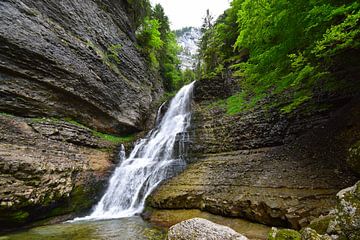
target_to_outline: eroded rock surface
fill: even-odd
[[[346,162],[349,155],[349,149],[360,137],[360,107],[358,101],[350,101],[345,98],[323,100],[334,105],[333,109],[305,111],[286,116],[272,110],[263,110],[261,106],[253,111],[241,113],[233,116],[227,115],[221,107],[211,107],[211,88],[215,97],[218,92],[228,97],[228,92],[221,90],[230,88],[227,82],[217,85],[209,81],[211,86],[206,86],[207,82],[200,81],[195,88],[194,121],[190,147],[191,163],[184,172],[161,186],[148,200],[149,205],[161,209],[199,209],[220,215],[245,218],[265,224],[299,229],[321,214],[326,215],[336,204],[336,192],[354,184],[358,178]]]
[[[54,122],[38,122],[31,119],[0,115],[0,230],[6,228],[17,227],[35,220],[71,213],[77,213],[89,209],[99,198],[101,193],[114,166],[116,146],[93,136],[89,130],[72,124],[60,121]]]
[[[110,0],[100,1],[92,0],[88,1],[70,0],[63,1],[49,0],[42,1],[22,0],[8,0],[0,2],[0,111],[27,117],[41,116],[70,117],[88,126],[104,132],[127,133],[143,129],[145,121],[150,114],[149,110],[153,101],[159,97],[162,88],[159,80],[151,74],[144,59],[137,49],[133,25],[130,19],[127,1],[114,1]]]

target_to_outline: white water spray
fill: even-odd
[[[177,136],[187,130],[190,125],[191,115],[191,102],[194,82],[183,87],[172,100],[167,111],[156,127],[148,134],[146,138],[140,140],[136,145],[128,158],[125,159],[124,150],[119,153],[120,164],[116,169],[110,180],[109,186],[106,192],[91,214],[92,215],[74,220],[107,219],[129,217],[142,212],[144,207],[146,197],[164,180],[173,176],[176,171],[185,167],[185,159],[182,157],[184,148],[180,140],[179,152],[179,156],[175,156],[174,151],[174,147],[177,141]]]

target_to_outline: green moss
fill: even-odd
[[[271,240],[301,240],[301,234],[298,232],[294,230],[288,229],[281,229],[271,228],[273,229],[269,232],[268,239]]]
[[[25,211],[19,211],[17,212],[16,212],[8,216],[10,222],[22,223],[26,222],[27,218],[28,220],[29,214],[29,213]]]
[[[167,239],[167,234],[166,232],[159,229],[150,228],[146,228],[145,230],[144,228],[144,236],[149,240],[160,240]]]
[[[39,123],[48,122],[57,123],[62,122],[60,121],[66,122],[79,127],[84,128],[90,131],[91,131],[92,135],[106,141],[116,144],[134,141],[135,137],[134,135],[118,136],[99,132],[84,125],[78,122],[71,118],[67,117],[65,118],[60,118],[62,119],[54,118],[31,118],[32,123]]]
[[[322,234],[320,235],[326,234],[329,224],[332,219],[334,219],[334,217],[329,215],[330,216],[327,216],[316,219],[310,223],[308,227],[315,230],[317,233]]]
[[[103,133],[92,130],[93,135],[100,138],[100,139],[111,142],[112,143],[116,144],[128,142],[134,141],[135,138],[134,135],[121,136],[117,136]]]
[[[121,62],[120,57],[119,59],[119,54],[122,48],[121,44],[112,44],[114,45],[110,45],[107,50],[108,50],[108,52],[106,56],[107,56],[107,58],[114,61],[118,64],[122,63]]]
[[[90,197],[91,193],[87,192],[85,188],[82,186],[75,186],[70,195],[70,198],[65,203],[58,207],[52,209],[47,216],[48,217],[58,216],[73,212],[77,212],[85,210],[91,207],[94,203],[93,198]]]
[[[0,116],[14,116],[14,115],[4,112],[0,112]]]
[[[353,171],[360,175],[360,141],[358,141],[349,148],[349,155],[347,159],[347,162],[349,166],[350,166]]]

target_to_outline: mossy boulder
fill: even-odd
[[[268,239],[271,240],[301,240],[301,234],[298,232],[294,230],[290,229],[283,229],[271,228],[273,229],[269,232]]]
[[[306,228],[301,231],[301,239],[304,240],[331,240],[331,237],[327,235],[321,235],[317,233],[318,232],[313,229],[309,228]]]
[[[349,166],[350,166],[353,171],[359,175],[360,175],[360,141],[358,141],[349,148],[349,157],[348,155],[347,162]]]
[[[335,217],[329,224],[328,230],[327,230],[329,234],[335,235],[339,236],[339,239],[360,239],[360,180],[354,186],[344,189],[337,194],[338,199],[338,203],[333,213]]]
[[[318,234],[326,234],[330,221],[331,221],[336,217],[332,215],[328,215],[326,216],[322,216],[314,220],[309,224],[308,228],[315,230]]]

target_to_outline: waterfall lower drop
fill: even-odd
[[[146,137],[138,142],[127,159],[125,159],[124,148],[120,152],[119,157],[121,161],[115,171],[110,180],[109,186],[106,192],[91,214],[87,217],[75,219],[75,220],[108,219],[129,217],[142,212],[145,202],[146,197],[164,180],[174,175],[174,171],[184,168],[186,164],[181,152],[185,149],[180,142],[179,147],[180,154],[174,154],[174,147],[177,141],[177,135],[186,131],[190,124],[191,116],[191,107],[192,93],[194,82],[183,87],[172,100],[166,113],[153,130]]]

